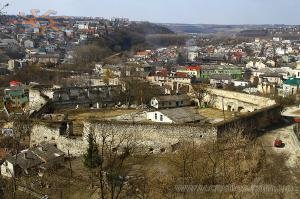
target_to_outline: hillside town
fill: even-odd
[[[174,196],[169,186],[193,183],[204,185],[251,184],[264,185],[263,181],[273,181],[272,174],[263,171],[273,168],[275,172],[284,170],[295,177],[294,181],[276,179],[274,186],[286,186],[293,190],[282,193],[285,198],[298,198],[300,193],[295,190],[300,182],[299,169],[300,155],[299,134],[300,112],[300,26],[282,25],[267,26],[258,30],[245,29],[231,35],[220,36],[216,34],[176,33],[167,25],[133,21],[126,18],[74,17],[61,17],[51,10],[43,14],[33,9],[30,14],[0,15],[0,157],[1,170],[0,197],[16,198],[161,198],[165,194],[171,194],[169,198],[182,198],[187,191],[178,191]],[[211,173],[203,174],[206,167],[216,169]],[[241,199],[244,193],[234,192]],[[162,177],[158,177],[149,171],[155,171]],[[234,197],[230,191],[226,197]],[[223,171],[226,166],[231,168]],[[188,167],[189,171],[181,170]]]

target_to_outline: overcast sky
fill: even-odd
[[[0,4],[8,3],[12,4],[6,9],[8,14],[16,14],[21,11],[29,14],[31,9],[39,9],[42,14],[49,9],[57,10],[57,15],[80,16],[96,16],[109,18],[110,17],[126,17],[132,20],[138,20],[156,22],[181,23],[200,24],[198,23],[213,24],[300,24],[300,0],[0,0]]]

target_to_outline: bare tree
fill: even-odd
[[[201,144],[197,144],[191,139],[182,140],[180,149],[174,154],[170,155],[168,165],[170,170],[167,176],[162,179],[162,176],[153,176],[154,180],[154,184],[159,184],[160,188],[159,197],[174,198],[174,188],[177,193],[176,197],[187,198],[198,198],[200,193],[204,197],[215,197],[228,198],[226,197],[241,198],[245,194],[253,194],[236,189],[228,190],[205,191],[197,189],[197,185],[208,186],[212,186],[219,185],[224,187],[228,185],[243,186],[249,186],[258,178],[265,179],[263,183],[268,184],[272,184],[271,179],[278,181],[286,175],[281,169],[286,168],[284,161],[280,158],[280,168],[273,166],[271,171],[265,172],[271,167],[266,159],[266,153],[261,143],[255,140],[249,139],[245,134],[245,128],[241,125],[232,125],[223,136],[217,140]],[[274,196],[281,197],[284,193],[274,193],[254,194],[254,197],[265,196]],[[286,185],[285,180],[277,184]],[[181,186],[182,189],[177,190],[176,187]],[[277,175],[274,179],[274,172]]]
[[[74,50],[74,63],[78,65],[89,64],[94,62],[98,62],[102,60],[104,58],[111,54],[111,50],[105,47],[98,47],[100,46],[89,44],[91,45],[85,45],[78,47]]]
[[[199,85],[193,85],[193,94],[196,99],[197,99],[199,107],[207,106],[210,107],[214,106],[215,100],[216,100],[216,96],[212,94],[209,90],[207,85],[201,84]]]
[[[16,162],[18,157],[17,155],[23,147],[27,145],[27,144],[24,139],[29,138],[29,137],[33,122],[29,119],[29,115],[27,114],[24,114],[20,115],[13,115],[9,118],[11,123],[12,123],[13,137],[12,150],[14,151],[11,153],[15,154]],[[16,176],[12,174],[12,181],[11,186],[7,186],[13,190],[5,190],[11,192],[12,194],[12,198],[16,198],[17,180]]]
[[[152,85],[148,82],[141,80],[137,78],[124,78],[123,80],[125,89],[122,98],[125,103],[130,105],[134,103],[137,104],[145,104],[149,103],[152,97],[156,96],[161,94],[161,90],[156,86]]]
[[[147,189],[141,184],[135,184],[139,181],[143,180],[144,178],[139,171],[135,166],[141,164],[145,160],[146,156],[140,151],[140,147],[137,143],[137,141],[133,135],[129,132],[121,133],[116,129],[109,128],[103,123],[92,122],[90,128],[93,129],[91,133],[93,133],[95,139],[99,147],[99,154],[101,160],[99,166],[95,170],[99,184],[99,189],[100,199],[109,198],[114,199],[123,198],[130,193],[131,194],[135,193],[135,195],[144,196]],[[135,192],[129,191],[130,190],[135,190]],[[97,130],[99,126],[101,130]]]

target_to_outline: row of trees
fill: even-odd
[[[136,78],[125,78],[121,81],[123,81],[125,90],[121,93],[120,97],[120,101],[124,103],[129,105],[136,104],[142,105],[143,104],[148,104],[150,101],[152,97],[157,96],[162,94],[160,86],[152,85],[149,82],[140,80]]]
[[[13,73],[7,76],[4,76],[0,77],[0,85],[4,87],[9,85],[9,82],[13,80],[17,80],[27,84],[31,82],[37,82],[43,84],[51,84],[59,82],[61,78],[66,76],[69,74],[65,74],[54,71],[50,71],[44,70],[37,65],[31,65],[17,70]]]
[[[100,61],[104,58],[110,55],[111,55],[112,52],[108,47],[104,46],[101,47],[97,45],[93,44],[88,44],[90,45],[86,45],[78,47],[74,50],[73,59],[75,60],[73,60],[75,64],[84,66],[89,63],[99,62]]]

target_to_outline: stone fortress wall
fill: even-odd
[[[193,139],[196,143],[215,140],[222,136],[225,133],[231,132],[231,128],[239,126],[245,129],[248,133],[252,133],[262,128],[275,124],[281,119],[280,112],[280,106],[276,105],[275,101],[262,97],[240,93],[221,90],[211,89],[210,92],[214,99],[214,106],[217,108],[234,111],[244,112],[245,113],[233,119],[227,120],[213,125],[179,124],[138,123],[126,122],[97,121],[94,127],[90,122],[83,122],[82,136],[70,137],[73,126],[72,120],[54,124],[45,122],[41,122],[34,125],[31,135],[31,146],[38,144],[44,141],[55,143],[57,147],[66,153],[69,151],[71,155],[78,156],[84,154],[88,145],[86,138],[90,132],[94,132],[97,143],[101,143],[101,136],[104,132],[119,138],[126,136],[132,140],[136,140],[141,145],[156,152],[163,150],[171,151],[172,147],[184,139]],[[62,128],[67,123],[69,128]],[[67,133],[62,131],[62,129],[67,129]]]
[[[91,123],[85,122],[84,124],[82,137],[74,137],[63,135],[58,124],[50,126],[45,123],[35,124],[32,129],[30,146],[34,146],[44,141],[55,143],[59,149],[66,153],[69,151],[71,155],[77,156],[81,155],[85,152],[88,145],[87,136],[90,132],[94,132],[95,138],[97,143],[101,143],[101,137],[104,133],[110,136],[114,135],[116,139],[129,138],[145,148],[152,149],[156,152],[163,150],[169,151],[172,150],[172,146],[175,145],[184,139],[193,139],[197,143],[210,140],[215,140],[217,137],[217,132],[215,127],[210,125],[205,126],[189,125],[154,124],[128,123],[124,122],[122,123],[118,122],[96,121],[94,127]]]
[[[259,96],[251,95],[243,93],[228,91],[216,89],[208,89],[209,93],[209,94],[204,100],[207,102],[211,102],[214,107],[219,109],[222,110],[230,111],[243,112],[241,113],[251,112],[262,109],[263,108],[272,106],[276,104],[275,100],[271,100],[271,99]]]

